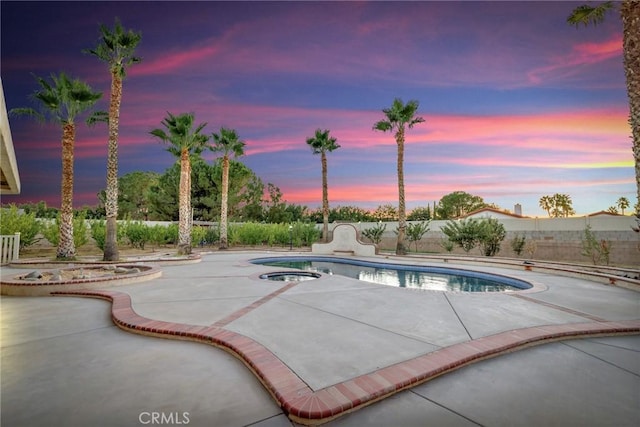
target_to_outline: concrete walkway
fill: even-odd
[[[597,337],[618,331],[634,332],[640,329],[640,293],[577,279],[525,271],[479,267],[474,269],[509,275],[537,283],[542,292],[502,294],[470,294],[400,289],[334,276],[291,284],[258,279],[259,274],[277,269],[246,262],[264,253],[231,252],[205,255],[199,264],[165,267],[161,278],[93,293],[113,303],[85,298],[2,297],[2,424],[10,426],[79,425],[115,426],[151,424],[209,426],[291,426],[288,416],[305,424],[305,413],[329,414],[338,402],[347,412],[352,405],[358,409],[325,424],[331,426],[363,425],[396,426],[444,425],[523,426],[554,425],[637,425],[640,421],[640,337]],[[195,340],[232,349],[255,371],[256,376],[241,361],[215,347],[197,342],[171,341],[131,334],[116,327],[110,316],[123,328],[143,334]],[[513,352],[521,347],[558,338],[582,330],[589,338],[551,343]],[[25,273],[21,270],[3,268],[2,276]],[[357,403],[367,403],[389,396],[362,409]],[[427,264],[413,258],[410,263]]]

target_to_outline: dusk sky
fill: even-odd
[[[245,156],[239,158],[265,182],[279,186],[286,202],[321,207],[321,163],[304,141],[318,128],[329,129],[342,148],[328,154],[329,205],[354,205],[369,209],[388,202],[397,206],[396,145],[392,134],[371,130],[396,97],[420,102],[418,114],[426,120],[407,132],[405,152],[406,208],[430,205],[452,191],[466,191],[508,210],[521,203],[524,216],[547,216],[537,204],[541,196],[562,193],[570,195],[578,216],[606,209],[623,196],[635,203],[635,183],[622,54],[622,23],[616,11],[600,26],[577,29],[566,25],[566,18],[580,2],[510,2],[458,1],[434,2],[17,2],[1,1],[1,75],[8,109],[34,105],[28,96],[38,88],[32,74],[44,77],[62,71],[84,80],[104,94],[98,109],[108,110],[110,79],[107,65],[81,50],[96,47],[100,23],[112,27],[117,16],[126,27],[143,33],[137,52],[143,62],[132,66],[124,83],[119,136],[119,176],[136,170],[163,172],[176,160],[150,133],[168,113],[195,112],[196,123],[207,122],[206,133],[218,132],[221,126],[233,128],[246,143]],[[9,117],[22,186],[22,195],[2,197],[2,204],[44,200],[53,207],[60,205],[61,133],[59,126],[39,124],[27,118]],[[77,126],[74,207],[98,204],[96,194],[106,186],[107,126],[89,129],[82,122]]]

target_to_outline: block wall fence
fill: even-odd
[[[638,227],[634,216],[595,216],[593,217],[559,218],[498,218],[507,231],[498,256],[518,258],[518,255],[511,249],[511,241],[517,236],[524,236],[527,242],[535,242],[535,251],[531,257],[524,252],[519,257],[525,259],[529,258],[545,260],[591,263],[590,259],[581,254],[585,228],[590,225],[596,239],[609,241],[611,247],[610,264],[640,267],[640,233],[634,231],[631,227]],[[449,221],[437,220],[430,222],[429,230],[418,243],[418,252],[447,253],[440,243],[446,237],[440,229]],[[387,227],[380,245],[381,250],[395,250],[396,236],[394,232],[397,227],[398,222],[386,222]],[[360,233],[360,239],[365,242],[369,242],[367,238],[361,235],[362,230],[376,226],[377,223],[352,223]],[[475,256],[481,255],[478,248],[474,248],[468,253]],[[465,254],[461,248],[455,247],[452,254]],[[410,252],[415,252],[415,244],[411,243]],[[330,224],[330,231],[338,224]]]

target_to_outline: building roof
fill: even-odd
[[[517,218],[519,219],[524,218],[528,218],[521,215],[514,214],[510,212],[505,211],[489,207],[485,207],[474,211],[460,217],[461,218],[477,217],[485,215],[483,216],[496,217],[504,217]]]

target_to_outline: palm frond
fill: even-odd
[[[14,116],[25,116],[35,118],[36,120],[44,122],[45,121],[45,117],[42,113],[32,108],[21,107],[23,108],[14,108],[9,111],[9,115]]]
[[[585,26],[599,24],[603,22],[607,13],[613,9],[614,5],[612,1],[606,1],[595,6],[588,5],[586,4],[576,7],[567,19],[567,23],[577,27],[581,24]]]
[[[93,126],[98,123],[108,123],[109,119],[109,115],[108,112],[104,111],[99,111],[92,113],[86,120],[87,125],[92,126]]]

